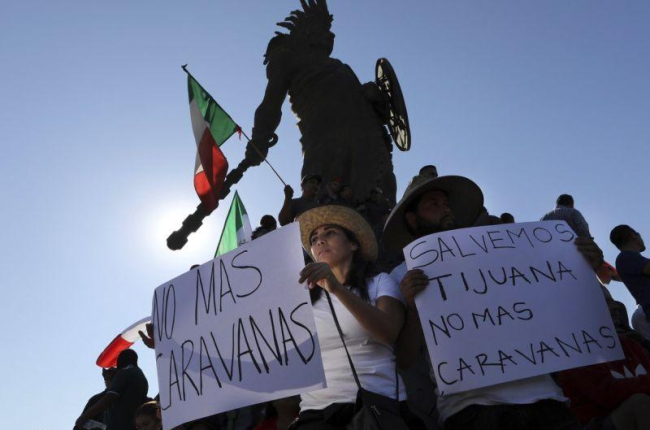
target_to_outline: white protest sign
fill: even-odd
[[[319,344],[308,291],[298,283],[300,270],[304,267],[298,223],[277,230],[167,282],[155,290],[152,315],[161,406],[165,430],[171,429],[185,422],[237,408],[320,389],[326,386]]]
[[[601,288],[592,269],[573,243],[575,235],[564,221],[544,221],[462,229],[435,234],[415,240],[404,249],[407,267],[422,269],[429,279],[429,286],[416,297],[416,303],[436,379],[441,393],[450,394],[572,368],[621,359],[623,355]]]

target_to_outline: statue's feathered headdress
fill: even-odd
[[[300,0],[303,10],[294,10],[283,22],[277,23],[278,26],[283,27],[289,30],[291,36],[311,33],[315,30],[326,31],[330,30],[333,17],[329,13],[326,0]]]
[[[276,24],[290,31],[287,33],[275,32],[276,36],[272,39],[267,50],[265,65],[268,61],[268,56],[275,46],[283,44],[283,42],[290,40],[294,46],[296,45],[309,44],[312,40],[314,36],[320,36],[324,33],[330,30],[333,17],[329,12],[326,0],[300,0],[303,10],[295,10],[282,22]]]

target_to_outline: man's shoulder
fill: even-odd
[[[640,252],[628,251],[621,251],[617,257],[616,260],[616,265],[623,264],[631,260],[635,260],[639,258],[644,258],[641,254]]]

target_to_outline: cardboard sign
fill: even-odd
[[[237,408],[320,389],[326,386],[318,340],[308,291],[298,283],[300,270],[304,267],[298,224],[294,223],[264,236],[186,273],[158,287],[154,292],[152,318],[154,325],[158,377],[164,429],[168,430],[186,422]]]
[[[445,395],[572,368],[621,359],[623,355],[607,306],[595,273],[573,243],[576,236],[564,221],[545,221],[463,229],[435,234],[415,240],[404,249],[407,267],[422,269],[429,279],[429,285],[415,300],[439,389]]]

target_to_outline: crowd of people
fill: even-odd
[[[285,197],[278,219],[280,226],[298,220],[305,254],[305,266],[298,276],[309,287],[328,388],[224,413],[185,424],[179,428],[190,430],[267,430],[276,429],[327,430],[373,428],[427,430],[497,430],[519,429],[542,430],[650,430],[650,261],[641,254],[646,249],[641,235],[628,225],[614,226],[609,239],[620,250],[615,269],[603,261],[603,253],[591,236],[588,224],[568,194],[560,195],[555,208],[543,216],[541,220],[564,220],[576,232],[575,246],[598,275],[593,288],[602,288],[625,355],[624,360],[593,365],[452,394],[440,394],[432,371],[414,298],[430,285],[422,270],[409,270],[400,258],[402,248],[416,239],[439,232],[469,227],[516,222],[510,213],[492,217],[485,208],[482,189],[470,179],[460,176],[439,176],[435,166],[424,166],[411,182],[400,201],[393,205],[377,187],[367,201],[353,201],[350,187],[335,178],[326,184],[318,174],[306,175],[301,182],[301,196],[296,198],[290,185],[285,188]],[[91,398],[75,426],[90,428],[88,422],[105,424],[109,430],[161,430],[161,414],[156,400],[147,397],[148,384],[137,364],[137,354],[127,349],[119,355],[117,369],[103,370],[106,390]],[[605,285],[613,279],[622,281],[639,304],[630,324],[625,307],[611,296]],[[275,218],[266,214],[253,234],[253,240],[277,228]],[[152,326],[149,334],[141,333],[146,344],[153,348]]]

